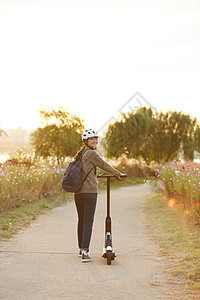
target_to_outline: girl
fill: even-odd
[[[88,262],[92,260],[89,253],[89,248],[95,211],[97,198],[97,189],[96,170],[96,166],[116,176],[120,181],[122,173],[117,170],[113,168],[100,157],[95,150],[98,143],[98,134],[94,130],[90,129],[84,131],[82,135],[82,140],[84,144],[75,156],[75,160],[81,159],[82,161],[83,177],[88,176],[84,182],[82,187],[75,195],[75,202],[77,210],[78,216],[78,237],[79,253],[79,257],[82,257],[82,262]]]

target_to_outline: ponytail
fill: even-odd
[[[75,155],[74,159],[77,160],[79,160],[81,156],[83,151],[86,147],[87,146],[83,145],[81,147]]]
[[[97,148],[95,147],[91,147],[87,144],[87,140],[82,141],[84,142],[84,146],[83,144],[81,147],[75,155],[74,158],[75,160],[79,160],[82,154],[83,150],[87,147],[91,149],[91,150],[95,150]]]

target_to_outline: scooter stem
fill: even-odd
[[[110,177],[107,177],[107,217],[110,217]]]
[[[110,177],[107,177],[107,215],[105,225],[105,232],[106,234],[109,233],[111,234],[111,224],[110,209]]]

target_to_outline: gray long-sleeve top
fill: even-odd
[[[83,154],[82,159],[83,179],[87,173],[92,169],[92,171],[90,172],[78,193],[97,193],[97,181],[96,170],[95,166],[103,170],[116,176],[120,176],[121,173],[119,171],[112,167],[106,162],[102,159],[96,151],[89,149]]]

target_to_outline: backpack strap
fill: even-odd
[[[86,175],[83,180],[83,184],[84,183],[88,176],[95,166],[93,166]],[[84,149],[81,155],[80,160],[82,160],[82,157],[84,153],[88,150],[90,149]]]
[[[94,168],[93,166],[89,172],[88,172],[83,180],[83,184],[84,183],[90,173],[93,169]]]

